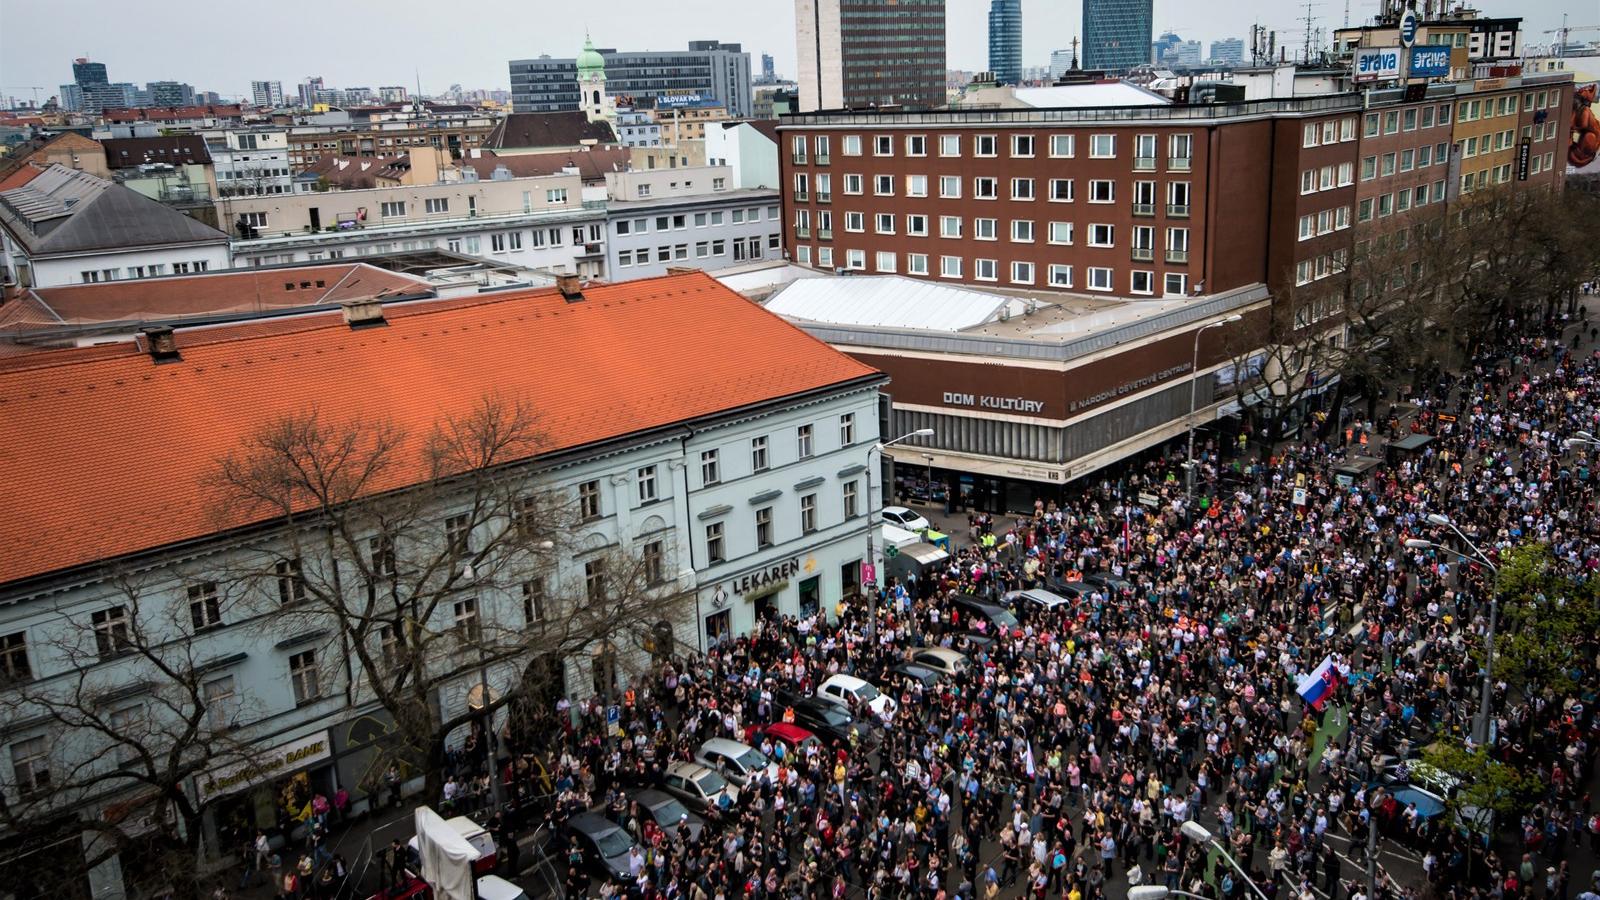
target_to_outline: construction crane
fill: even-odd
[[[1544,34],[1556,34],[1560,36],[1554,56],[1563,56],[1568,42],[1569,35],[1573,32],[1600,31],[1600,25],[1578,26],[1568,26],[1566,22],[1567,17],[1563,13],[1563,26],[1558,29],[1544,30]]]
[[[31,90],[33,94],[34,107],[38,107],[39,95],[39,91],[51,90],[51,88],[43,86],[32,86],[10,85],[8,86],[0,86],[0,90]]]

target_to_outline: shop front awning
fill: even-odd
[[[949,554],[942,549],[926,542],[919,542],[899,548],[900,555],[911,558],[921,565],[927,565],[939,562],[949,558]]]

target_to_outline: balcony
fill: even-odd
[[[1174,218],[1187,218],[1190,214],[1190,208],[1188,204],[1174,204],[1170,203],[1166,205],[1166,216]]]
[[[1147,262],[1154,260],[1154,254],[1152,248],[1143,248],[1135,247],[1131,249],[1131,258],[1134,261]]]
[[[1132,215],[1136,217],[1153,217],[1155,214],[1155,204],[1151,203],[1132,203]]]
[[[807,191],[796,190],[794,193],[794,202],[808,202],[809,196],[809,192]]]
[[[833,230],[830,228],[819,228],[817,232],[817,237],[822,240],[831,240],[833,237]]]
[[[831,192],[818,191],[816,194],[816,202],[820,204],[823,203],[831,203]]]
[[[811,235],[811,230],[809,227],[801,226],[796,226],[796,237],[802,239],[808,239]]]
[[[805,154],[795,154],[791,156],[793,165],[806,165],[808,160]]]
[[[1152,156],[1139,156],[1134,158],[1133,163],[1133,171],[1154,171],[1156,168],[1156,158]]]
[[[1187,263],[1189,259],[1189,254],[1188,250],[1167,249],[1165,256],[1166,263],[1181,264]]]
[[[829,165],[831,161],[830,155],[825,153],[815,155],[814,162],[815,165]]]
[[[1187,172],[1191,170],[1191,163],[1192,161],[1190,157],[1169,157],[1167,164],[1167,170],[1170,172]]]

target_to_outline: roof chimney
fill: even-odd
[[[158,325],[144,327],[140,329],[145,339],[145,350],[156,363],[174,362],[181,358],[175,341],[174,330],[169,326]]]
[[[386,324],[381,300],[374,298],[362,298],[356,300],[346,301],[341,304],[345,321],[352,329],[358,329],[376,326],[382,326]]]
[[[561,274],[556,277],[557,286],[565,300],[570,303],[581,302],[585,299],[581,289],[580,277],[577,275]]]

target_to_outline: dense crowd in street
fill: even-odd
[[[1383,897],[1567,898],[1595,888],[1568,867],[1569,850],[1600,834],[1589,792],[1598,720],[1590,702],[1495,688],[1492,753],[1535,768],[1546,792],[1519,822],[1496,822],[1493,841],[1415,804],[1372,802],[1387,758],[1405,770],[1407,753],[1443,734],[1471,741],[1481,666],[1468,653],[1488,626],[1491,568],[1440,549],[1407,547],[1418,538],[1473,555],[1450,528],[1427,519],[1441,513],[1490,558],[1530,540],[1548,545],[1561,573],[1582,579],[1600,563],[1596,532],[1594,451],[1562,440],[1600,427],[1600,357],[1571,357],[1550,328],[1475,361],[1462,377],[1439,376],[1410,390],[1406,416],[1317,430],[1261,459],[1209,444],[1201,456],[1194,502],[1187,500],[1180,458],[1151,458],[1023,517],[972,516],[970,538],[936,572],[879,590],[876,617],[857,601],[806,618],[772,621],[697,658],[673,660],[627,694],[615,735],[598,700],[573,709],[547,767],[520,760],[509,779],[512,795],[554,794],[543,834],[561,835],[564,821],[592,807],[609,809],[638,842],[627,882],[603,879],[577,855],[553,857],[569,895],[687,898],[918,896],[927,900],[1024,895],[1090,900],[1146,884],[1235,899],[1254,890],[1212,848],[1182,835],[1181,822],[1201,821],[1269,899],[1376,900],[1340,855],[1360,861],[1370,821],[1421,858],[1422,878],[1378,878]],[[667,834],[630,809],[627,796],[714,737],[747,741],[747,727],[784,720],[789,695],[808,695],[836,672],[863,677],[897,701],[874,722],[874,741],[809,747],[798,753],[757,736],[751,742],[779,763],[776,781],[755,780],[699,834]],[[1118,583],[1054,610],[1015,605],[1016,627],[993,627],[958,602],[1103,575]],[[1436,438],[1414,455],[1342,485],[1334,471],[1371,440],[1415,432]],[[914,647],[959,649],[972,665],[958,676],[925,682],[893,671]],[[1314,709],[1294,688],[1326,659],[1340,675],[1332,704]]]

